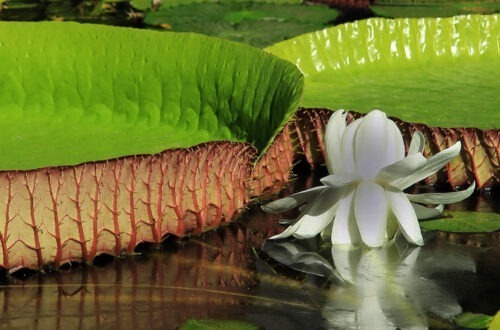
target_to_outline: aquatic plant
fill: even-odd
[[[4,268],[58,266],[70,261],[91,261],[102,252],[116,255],[133,252],[136,245],[144,241],[160,243],[167,235],[183,236],[203,232],[233,219],[242,212],[253,196],[259,196],[276,183],[287,181],[291,172],[293,150],[289,135],[280,132],[296,111],[301,95],[303,77],[294,65],[249,46],[193,34],[167,34],[159,32],[60,22],[26,23],[4,23],[0,24],[0,143],[4,153],[0,160],[0,264]]]
[[[269,196],[290,179],[292,165],[304,157],[312,166],[320,166],[326,158],[323,142],[324,127],[332,112],[326,109],[343,94],[339,86],[325,85],[318,89],[322,95],[313,97],[323,109],[297,109],[301,101],[303,77],[296,67],[253,48],[221,40],[188,34],[164,33],[65,23],[0,23],[0,107],[1,145],[5,156],[0,158],[0,197],[3,201],[0,211],[5,215],[0,225],[1,259],[4,268],[57,266],[72,260],[89,262],[100,253],[130,253],[139,241],[160,242],[168,235],[187,235],[204,231],[236,218],[253,198]],[[432,62],[439,61],[437,53],[462,63],[479,63],[480,67],[493,68],[498,51],[491,46],[498,25],[496,16],[473,16],[441,20],[395,21],[377,19],[318,32],[315,36],[324,35],[323,40],[308,39],[310,45],[325,49],[332,45],[332,37],[342,33],[360,37],[373,30],[380,42],[372,41],[367,44],[373,53],[349,49],[351,41],[340,38],[347,45],[334,45],[355,65],[340,73],[323,69],[325,63],[336,66],[338,53],[327,59],[308,48],[298,53],[287,43],[290,57],[300,53],[300,60],[293,60],[304,73],[309,87],[326,80],[311,79],[311,59],[331,78],[335,74],[335,81],[354,72],[366,77],[358,61],[370,59],[366,54],[384,54],[385,47],[394,43],[396,52],[370,62],[387,74],[384,59],[400,64],[403,69],[419,64],[418,57],[404,58],[404,49],[428,50],[420,56]],[[465,119],[471,124],[481,123],[480,128],[443,128],[394,120],[408,142],[415,129],[422,131],[428,140],[422,154],[429,157],[461,140],[464,150],[447,169],[428,179],[427,183],[449,183],[454,188],[475,180],[480,189],[498,183],[499,131],[490,127],[498,114],[483,103],[484,118],[474,114],[480,121]],[[398,110],[402,118],[420,120],[436,125],[434,113],[428,114],[417,108]],[[439,48],[426,47],[407,40],[406,30],[416,34],[423,44],[433,39],[438,30],[455,32],[438,34]],[[476,35],[472,45],[463,42],[463,35]],[[278,56],[284,47],[281,43],[271,48]],[[307,91],[302,105],[310,105],[311,95]],[[361,114],[349,114],[346,119],[358,118]],[[390,37],[382,33],[390,26]],[[458,51],[452,54],[449,50],[456,45]],[[463,118],[464,114],[455,113],[454,118]],[[473,50],[472,56],[462,50]],[[356,89],[351,94],[361,97]],[[439,113],[448,113],[438,106]]]
[[[420,132],[414,133],[406,158],[403,139],[400,131],[393,121],[387,118],[384,112],[375,110],[346,126],[346,114],[342,110],[336,112],[330,119],[325,132],[326,162],[330,175],[321,179],[323,185],[274,201],[263,206],[266,212],[282,212],[297,207],[302,207],[303,211],[295,223],[279,234],[270,238],[275,239],[293,236],[299,238],[310,238],[320,233],[330,236],[333,244],[354,244],[363,243],[371,247],[378,247],[393,238],[398,227],[408,241],[421,246],[423,242],[417,218],[425,219],[437,216],[443,211],[442,206],[430,209],[416,203],[431,204],[454,203],[470,196],[474,190],[475,182],[465,191],[446,193],[406,194],[402,191],[434,173],[457,156],[461,149],[460,142],[428,159],[423,156],[424,138]],[[326,229],[333,220],[332,228]]]

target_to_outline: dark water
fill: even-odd
[[[266,329],[362,329],[407,327],[445,329],[455,328],[451,320],[462,311],[493,315],[500,306],[500,296],[494,294],[498,289],[500,269],[500,233],[470,235],[427,233],[425,247],[414,248],[401,241],[388,249],[344,251],[336,251],[316,240],[300,243],[288,241],[285,249],[305,251],[311,266],[285,266],[273,259],[273,247],[261,251],[266,238],[280,231],[279,216],[266,214],[253,206],[238,222],[203,235],[182,240],[168,238],[162,246],[141,245],[137,255],[117,259],[102,257],[92,266],[73,265],[67,269],[44,274],[21,272],[5,278],[0,286],[0,327],[11,329],[20,328],[48,329],[63,328],[110,328],[119,329],[142,328],[174,329],[189,319],[227,319],[248,321]],[[453,208],[461,208],[479,205],[482,211],[492,211],[497,202],[486,194]],[[331,269],[329,278],[311,274],[312,269]],[[314,177],[295,183],[301,189],[317,182]]]

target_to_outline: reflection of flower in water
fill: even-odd
[[[341,111],[336,111],[328,122],[325,132],[326,162],[330,175],[321,179],[322,185],[272,202],[262,207],[266,212],[282,212],[300,206],[303,211],[296,222],[280,234],[271,238],[285,238],[291,236],[302,239],[312,238],[319,233],[323,233],[331,237],[332,244],[356,244],[363,243],[371,247],[379,247],[393,238],[398,228],[410,243],[423,245],[418,219],[425,219],[439,215],[443,209],[441,205],[435,208],[427,208],[420,204],[441,204],[454,203],[470,196],[475,189],[474,183],[467,190],[449,193],[405,194],[403,190],[435,173],[458,155],[462,145],[458,142],[428,159],[423,156],[424,136],[419,132],[414,133],[406,158],[403,139],[399,127],[380,110],[374,110],[363,117],[346,126],[346,115]]]
[[[297,241],[274,242],[269,240],[262,249],[277,261],[300,271],[327,277],[342,285],[336,285],[327,291],[327,298],[323,308],[323,315],[332,329],[428,329],[428,314],[436,315],[441,318],[450,320],[461,312],[461,308],[452,294],[441,287],[425,275],[439,270],[452,270],[475,271],[474,262],[459,250],[446,251],[446,258],[433,258],[439,251],[409,245],[401,239],[396,239],[394,244],[380,249],[343,249],[333,245],[331,249],[334,267],[317,253],[309,252]],[[314,265],[309,271],[307,265]],[[335,280],[340,277],[341,281]]]

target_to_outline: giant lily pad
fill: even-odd
[[[0,162],[0,226],[0,265],[6,268],[27,267],[41,268],[49,262],[56,267],[70,260],[89,261],[104,252],[116,255],[132,251],[142,241],[159,242],[168,234],[183,235],[205,231],[231,219],[242,211],[253,194],[258,195],[273,184],[274,180],[287,181],[292,163],[289,136],[279,132],[294,113],[301,96],[303,79],[295,66],[252,47],[193,34],[175,34],[69,23],[0,23],[0,144],[2,151]],[[275,144],[274,140],[281,141],[278,150]]]
[[[442,17],[467,14],[485,14],[498,13],[500,10],[500,5],[497,1],[481,0],[396,0],[379,0],[370,8],[378,15],[392,17]]]
[[[500,24],[498,15],[474,15],[439,19],[386,19],[378,18],[337,26],[297,37],[269,47],[267,51],[295,63],[305,75],[305,93],[302,105],[306,107],[344,108],[364,112],[378,108],[405,121],[443,127],[475,127],[483,129],[497,129],[500,122],[500,114],[498,110],[500,83],[497,72],[500,72],[499,49]]]

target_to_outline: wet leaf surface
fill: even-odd
[[[305,76],[304,98],[301,105],[307,107],[354,110],[365,113],[373,109],[379,109],[404,121],[440,127],[475,127],[483,129],[498,129],[500,114],[497,110],[499,81],[491,69],[499,66],[497,40],[500,29],[499,15],[471,15],[448,18],[396,19],[373,18],[328,28],[301,36],[270,46],[266,50],[297,65]],[[474,111],[480,105],[481,111]]]
[[[437,230],[446,232],[467,233],[492,232],[500,230],[500,214],[496,213],[474,212],[468,212],[452,211],[444,214],[442,219],[423,221],[420,222],[420,226],[424,229],[431,230]]]

